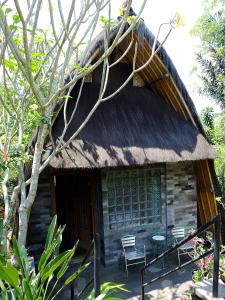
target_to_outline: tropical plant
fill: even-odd
[[[193,274],[192,278],[194,282],[198,282],[203,280],[204,279],[209,279],[213,277],[213,272],[214,254],[211,254],[195,262],[196,268],[193,272]],[[204,238],[202,237],[195,237],[190,241],[193,245],[193,250],[190,254],[194,260],[195,259],[196,259],[207,251],[213,248],[214,246],[213,235],[210,231],[206,231],[205,234]],[[221,245],[219,263],[220,261],[220,277],[223,281],[225,277],[225,261],[224,252],[225,246]]]
[[[86,300],[99,300],[103,299],[108,300],[120,300],[120,298],[110,296],[114,293],[119,290],[125,291],[128,292],[128,290],[124,288],[124,285],[122,284],[115,284],[108,282],[105,283],[101,285],[100,294],[96,299],[95,295],[95,291],[93,290],[89,296],[88,296]]]
[[[223,110],[225,107],[225,36],[224,32],[225,28],[225,0],[205,0],[204,3],[204,10],[202,16],[198,20],[195,25],[192,31],[193,35],[199,38],[200,43],[199,50],[196,57],[200,67],[199,74],[203,84],[201,89],[201,93],[205,94],[211,97],[216,103],[220,105]]]
[[[31,267],[27,251],[24,246],[20,247],[15,237],[13,237],[13,251],[17,265],[15,266],[3,256],[0,261],[0,273],[2,297],[3,300],[9,299],[8,296],[11,295],[12,299],[27,300],[40,299],[41,300],[53,299],[83,271],[89,264],[86,264],[79,268],[71,275],[65,279],[64,278],[70,262],[76,250],[77,243],[72,249],[59,254],[58,252],[62,239],[62,234],[66,226],[56,228],[57,219],[56,215],[52,221],[49,228],[43,252],[40,258],[37,268],[37,272]],[[58,284],[61,280],[60,287]]]
[[[54,300],[59,293],[74,281],[88,266],[89,262],[82,263],[71,275],[67,276],[67,271],[69,267],[71,260],[74,255],[78,243],[70,250],[59,253],[59,249],[62,241],[62,236],[65,226],[57,228],[57,218],[55,215],[49,227],[43,252],[39,260],[36,271],[29,258],[27,250],[24,246],[19,246],[15,237],[13,237],[13,247],[14,261],[16,262],[16,266],[3,255],[0,255],[0,284],[2,300],[14,299],[15,300]],[[123,285],[115,284],[109,282],[103,284],[101,287],[101,295],[96,299],[119,299],[117,298],[108,298],[109,295],[118,290],[124,290]],[[95,299],[95,293],[94,289],[88,297],[87,295],[87,300]],[[81,294],[87,289],[85,287]]]
[[[192,31],[193,35],[199,39],[199,47],[196,58],[198,65],[197,71],[202,82],[200,93],[208,96],[217,104],[221,107],[222,111],[221,113],[217,114],[210,108],[205,109],[202,116],[203,123],[209,140],[214,147],[218,155],[218,159],[215,160],[215,168],[222,192],[222,197],[218,199],[219,201],[219,209],[221,213],[223,228],[225,223],[225,138],[224,134],[225,122],[225,47],[225,0],[206,0],[204,3],[204,8],[203,13],[197,21]],[[225,236],[223,233],[223,240],[225,240]]]
[[[195,264],[197,268],[193,273],[193,277],[192,278],[194,282],[202,281],[205,278],[210,278],[212,277],[213,267],[213,255],[210,255],[197,261],[196,262]],[[190,252],[190,256],[191,255],[193,259],[195,259],[202,255],[206,252],[206,248],[208,250],[213,247],[213,243],[212,236],[208,231],[205,238],[201,237],[195,237],[190,241],[193,245],[193,251]]]
[[[215,167],[217,176],[220,183],[221,188],[222,192],[222,199],[221,197],[220,202],[223,206],[224,205],[225,197],[225,114],[224,112],[218,113],[216,113],[212,107],[205,107],[201,112],[200,116],[206,132],[208,138],[210,142],[218,154],[218,158],[215,161]]]
[[[215,114],[214,109],[211,107],[207,107],[203,108],[200,114],[200,117],[204,126],[205,131],[207,136],[209,140],[212,145],[215,144],[214,124]]]

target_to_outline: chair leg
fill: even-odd
[[[178,258],[179,268],[181,264],[180,258],[180,255],[179,248],[177,254],[178,252]]]
[[[123,263],[123,254],[121,251],[118,264],[119,269],[122,269]]]
[[[128,279],[128,272],[127,261],[125,259],[126,270],[126,274]]]

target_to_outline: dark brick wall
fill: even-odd
[[[126,229],[122,228],[119,230],[109,230],[108,204],[107,191],[106,173],[102,172],[102,193],[103,209],[104,231],[105,253],[105,262],[107,266],[118,261],[121,253],[121,243],[120,238],[124,235],[129,234],[133,234],[136,236],[137,244],[141,247],[145,244],[147,252],[152,252],[151,236],[157,233],[167,234],[166,225],[169,229],[174,226],[184,226],[186,229],[196,227],[197,219],[197,213],[196,188],[194,166],[192,162],[185,162],[180,163],[175,163],[167,164],[166,168],[162,168],[161,182],[162,214],[162,223],[136,226],[137,227],[131,227]],[[167,219],[166,216],[166,209],[167,211]]]
[[[186,162],[180,163],[173,163],[167,164],[167,206],[168,226],[182,226],[188,228],[196,227],[197,223],[197,200],[196,181],[194,167],[194,163]]]
[[[102,201],[103,217],[104,237],[105,261],[107,265],[118,261],[121,251],[121,247],[120,238],[126,234],[135,234],[137,238],[137,242],[141,246],[145,244],[148,251],[151,251],[151,246],[150,237],[154,234],[159,232],[166,233],[166,225],[170,227],[177,226],[182,226],[186,228],[191,228],[196,227],[197,219],[196,185],[195,180],[194,163],[189,162],[183,163],[175,163],[167,164],[166,169],[162,168],[161,178],[162,204],[162,223],[138,226],[127,229],[122,228],[118,231],[109,229],[107,188],[106,179],[106,171],[102,171]],[[31,255],[37,258],[43,249],[44,244],[48,228],[52,218],[51,204],[50,185],[48,177],[45,175],[41,176],[36,199],[32,208],[30,219],[28,234],[28,246]],[[166,216],[166,209],[167,211],[167,219]]]

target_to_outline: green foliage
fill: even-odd
[[[192,278],[194,282],[198,282],[203,280],[205,278],[209,279],[212,278],[213,274],[213,256],[212,254],[195,262],[195,264],[197,268],[194,272]],[[211,244],[211,249],[213,246],[213,241],[211,232],[206,232],[206,238],[199,237],[195,237],[190,241],[193,245],[193,249],[190,253],[191,257],[194,259],[196,259],[202,255],[206,252],[205,243],[206,242]],[[209,249],[210,248],[206,249],[209,250]]]
[[[218,157],[215,161],[215,167],[217,176],[219,180],[222,191],[222,197],[221,201],[225,201],[225,112],[224,112],[217,114],[214,111],[212,107],[207,107],[202,110],[201,114],[200,114],[203,125],[210,142],[216,151],[218,155]]]
[[[0,261],[0,276],[2,291],[2,299],[6,300],[10,293],[13,299],[25,300],[42,299],[54,299],[56,295],[60,293],[60,291],[68,285],[89,265],[87,264],[75,271],[72,275],[65,279],[63,277],[65,274],[76,249],[77,244],[70,250],[58,254],[58,250],[62,240],[62,234],[65,227],[56,229],[57,219],[58,218],[54,217],[49,228],[44,250],[41,256],[38,266],[37,274],[34,273],[34,270],[31,270],[27,250],[23,247],[19,247],[15,236],[13,239],[13,252],[18,265],[17,267],[14,266],[6,260]],[[62,280],[60,287],[56,287],[60,279]]]
[[[202,122],[204,126],[205,131],[212,145],[213,144],[214,144],[215,135],[214,132],[214,114],[215,116],[214,109],[211,107],[206,107],[201,111],[201,115],[200,115]]]
[[[102,284],[100,289],[101,295],[99,297],[95,298],[95,294],[94,289],[91,293],[87,298],[87,300],[99,300],[103,299],[108,300],[120,300],[120,298],[113,297],[109,296],[111,295],[118,290],[120,290],[128,292],[128,290],[124,288],[124,285],[122,284],[114,284],[109,282],[105,282],[107,283]]]
[[[3,61],[1,61],[4,76],[0,76],[0,165],[0,201],[3,197],[2,192],[2,187],[1,183],[5,175],[6,168],[10,170],[7,185],[9,198],[16,183],[21,176],[22,165],[32,160],[32,156],[27,153],[27,146],[33,135],[35,129],[42,123],[49,123],[49,119],[44,115],[39,103],[31,91],[27,78],[18,63],[13,52],[8,47]],[[29,38],[34,34],[33,46],[30,50],[30,69],[35,79],[35,84],[40,85],[43,93],[43,97],[47,96],[48,90],[47,82],[43,82],[44,73],[39,71],[43,66],[47,68],[50,66],[50,57],[45,57],[48,52],[51,41],[50,35],[42,29],[38,29],[34,32],[28,28]],[[23,59],[25,55],[23,39],[23,32],[21,26],[21,20],[17,13],[12,8],[7,7],[8,3],[0,8],[0,14],[6,18],[12,33],[13,39]]]
[[[100,16],[99,21],[100,19],[101,26],[103,29],[110,28],[110,29],[118,24],[118,21],[117,20],[105,18],[104,16]]]
[[[38,264],[36,274],[34,269],[31,268],[27,251],[25,247],[21,247],[19,246],[15,237],[13,237],[13,253],[18,266],[12,265],[4,256],[0,255],[0,283],[2,300],[14,299],[17,300],[53,300],[62,290],[73,282],[87,267],[89,263],[84,264],[74,271],[71,275],[67,276],[66,273],[69,267],[71,260],[74,255],[78,243],[70,250],[63,252],[59,254],[59,250],[62,240],[62,236],[65,226],[57,228],[57,218],[55,215],[49,227],[44,249]],[[113,293],[118,290],[128,291],[121,285],[110,283],[104,283],[101,287],[101,294],[98,298],[107,300],[120,299],[113,297],[108,297]],[[95,299],[93,290],[87,298],[87,300]],[[0,224],[0,240],[2,231],[1,222]]]
[[[104,29],[110,28],[111,29],[116,26],[118,25],[118,20],[105,18],[104,16],[100,16],[99,20],[100,20],[101,27]],[[129,16],[128,14],[127,18],[127,22],[130,26],[133,23],[137,22],[137,20],[136,16]],[[119,9],[119,13],[122,18],[124,15],[124,11],[121,7],[121,9]]]
[[[194,27],[192,31],[192,34],[200,39],[200,46],[199,50],[197,54],[197,60],[201,67],[201,72],[200,76],[203,83],[203,87],[200,91],[205,94],[209,96],[224,109],[225,107],[225,33],[225,0],[216,0],[214,1],[206,1],[204,10],[203,15],[199,18]]]
[[[202,270],[197,269],[199,270],[194,270],[194,272],[192,278],[192,279],[195,283],[203,281],[204,277],[204,276],[201,271]]]

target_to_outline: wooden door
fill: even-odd
[[[74,192],[73,197],[74,199],[73,204],[73,210],[74,214],[70,215],[74,223],[74,239],[79,239],[79,248],[84,249],[82,250],[87,250],[91,242],[92,236],[93,235],[92,228],[92,218],[91,207],[92,209],[90,186],[90,181],[88,177],[76,177],[73,181],[73,186]]]
[[[61,176],[57,176],[56,181],[56,206],[59,224],[66,224],[66,228],[63,235],[62,250],[65,250],[73,247],[77,240],[79,240],[78,253],[85,253],[89,246],[91,242],[93,235],[92,199],[91,194],[91,181],[89,176],[85,175],[63,175]]]

